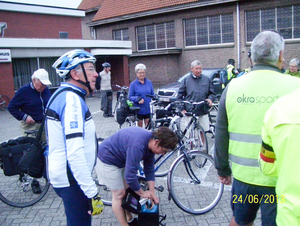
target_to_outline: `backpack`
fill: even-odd
[[[226,70],[225,68],[221,70],[220,73],[220,83],[223,84],[227,84],[228,80],[227,73],[227,68]]]

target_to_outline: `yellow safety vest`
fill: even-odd
[[[300,225],[300,199],[299,190],[300,186],[299,173],[300,169],[299,165],[300,161],[300,156],[299,152],[300,142],[299,136],[300,132],[300,88],[294,92],[287,95],[281,98],[272,105],[267,112],[264,119],[264,124],[262,132],[262,140],[271,154],[272,150],[276,161],[273,163],[260,160],[262,172],[267,175],[274,176],[278,179],[276,186],[276,193],[277,195],[273,200],[278,203],[277,216],[276,221],[278,226],[287,225]]]
[[[233,75],[232,70],[234,67],[234,66],[229,64],[228,66],[227,64],[227,78],[229,82],[230,80],[231,79]]]
[[[226,99],[226,109],[228,118],[229,144],[229,157],[232,163],[232,173],[235,178],[246,183],[264,186],[276,186],[276,179],[268,177],[262,174],[259,168],[257,158],[260,152],[262,139],[261,138],[261,133],[264,115],[267,110],[278,98],[299,88],[300,79],[282,74],[274,68],[268,67],[264,70],[254,70],[238,79],[232,80],[229,84]]]

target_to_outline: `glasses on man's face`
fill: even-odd
[[[89,68],[83,68],[87,71],[89,71],[93,73],[96,72],[95,68],[93,67]]]
[[[289,67],[293,68],[297,68],[297,66],[295,65],[290,65]]]

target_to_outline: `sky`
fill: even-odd
[[[82,0],[5,0],[3,1],[10,2],[15,2],[19,3],[34,4],[41,5],[52,6],[68,8],[74,8],[76,9],[78,7]]]

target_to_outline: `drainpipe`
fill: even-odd
[[[236,3],[237,9],[237,56],[238,68],[241,68],[240,55],[240,17],[239,12],[240,14],[239,8],[239,4],[238,2]]]

